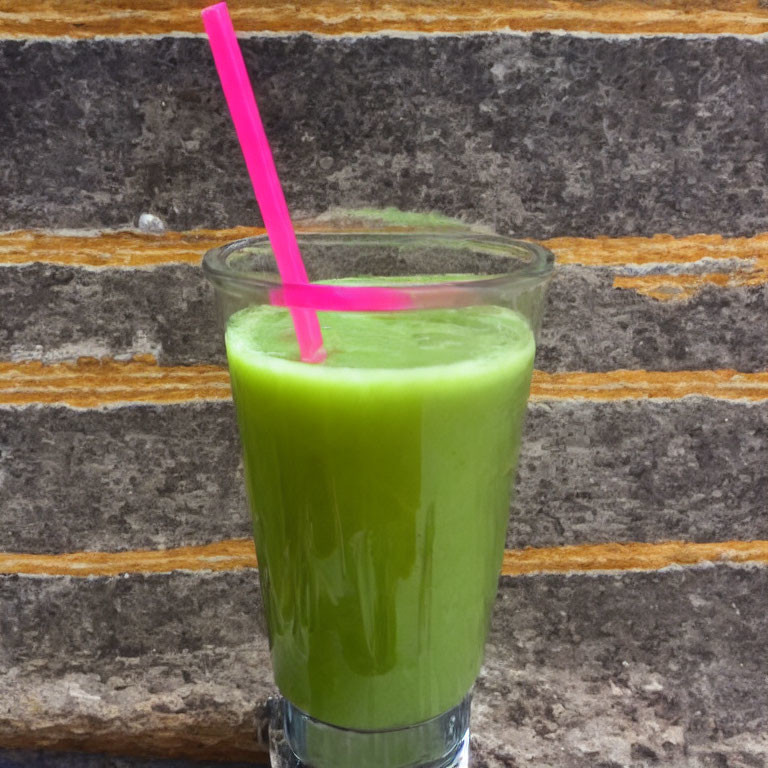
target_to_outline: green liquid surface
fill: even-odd
[[[527,323],[519,314],[496,306],[394,313],[319,313],[328,357],[319,366],[300,362],[290,316],[285,309],[259,305],[231,316],[225,337],[239,425],[276,681],[283,695],[314,718],[339,726],[360,729],[384,729],[425,721],[458,704],[473,683],[480,665],[502,557],[509,503],[534,356],[534,338]]]

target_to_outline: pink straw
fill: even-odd
[[[355,312],[381,312],[398,311],[417,308],[418,304],[407,290],[370,286],[340,286],[316,283],[301,285],[287,285],[270,291],[270,303],[276,306],[309,307],[317,310]]]
[[[255,194],[276,260],[279,273],[284,284],[303,285],[309,282],[301,256],[283,192],[240,49],[226,3],[222,2],[202,10],[203,22],[223,89],[246,163]],[[322,362],[325,358],[322,335],[316,312],[310,309],[291,308],[291,314],[299,346],[302,362]]]
[[[302,285],[286,285],[270,290],[270,304],[277,306],[303,307],[321,311],[364,312],[386,312],[440,308],[455,308],[472,306],[482,302],[477,288],[471,283],[461,283],[392,287],[337,285],[314,283]]]

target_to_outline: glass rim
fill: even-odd
[[[464,244],[467,250],[488,248],[498,255],[510,255],[510,270],[485,276],[474,276],[469,280],[453,280],[420,282],[415,275],[413,280],[377,278],[377,286],[433,293],[442,289],[456,289],[467,288],[477,292],[485,287],[498,289],[510,284],[543,282],[550,278],[554,270],[555,258],[553,252],[538,243],[499,235],[470,231],[437,231],[426,229],[409,229],[405,231],[375,230],[371,231],[349,230],[308,229],[296,232],[297,243],[328,245],[338,244],[348,247],[354,242],[366,247],[378,245],[415,244],[420,242]],[[227,262],[229,256],[246,247],[257,245],[271,246],[267,233],[231,241],[208,250],[203,256],[202,267],[207,278],[219,288],[227,285],[266,290],[300,287],[295,284],[283,283],[277,272],[250,271],[233,269]],[[359,291],[359,286],[336,285],[333,290],[342,294]],[[529,257],[526,261],[519,257],[522,252]],[[311,285],[324,285],[320,279]]]

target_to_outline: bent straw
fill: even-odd
[[[297,285],[308,284],[308,278],[301,256],[283,192],[231,19],[225,1],[203,9],[202,19],[255,194],[283,283]],[[321,331],[316,312],[310,309],[290,308],[291,314],[299,346],[302,362],[322,362],[325,356]]]
[[[303,285],[292,285],[275,288],[270,291],[270,303],[276,306],[309,307],[321,311],[367,312],[386,312],[421,309],[471,306],[478,303],[479,294],[472,284],[407,286],[395,288],[390,287],[335,285],[319,283],[311,283]]]

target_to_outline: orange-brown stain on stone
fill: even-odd
[[[679,238],[668,235],[658,235],[648,238],[635,237],[615,238],[554,238],[543,242],[556,254],[558,263],[588,266],[643,267],[658,265],[661,271],[653,274],[617,275],[613,281],[613,288],[634,291],[659,301],[684,300],[694,296],[706,287],[735,288],[768,284],[768,233],[761,233],[752,237],[728,238],[718,235],[696,235]],[[714,263],[731,262],[727,271],[709,271],[696,274],[668,274],[663,269],[667,267],[708,261]]]
[[[91,358],[82,358],[75,362],[45,364],[38,361],[28,361],[16,363],[0,363],[0,405],[61,404],[79,408],[88,408],[125,403],[175,403],[196,401],[230,399],[231,393],[227,370],[216,365],[179,366],[169,367],[159,366],[150,355],[134,357],[131,361],[100,360]]]
[[[613,288],[633,291],[659,301],[686,300],[694,297],[707,287],[722,288],[736,288],[762,285],[768,282],[768,268],[747,270],[738,270],[728,273],[708,273],[688,275],[678,275],[616,276],[613,281]]]
[[[191,546],[165,550],[141,550],[117,552],[84,552],[60,554],[0,553],[0,573],[37,574],[83,577],[100,576],[112,576],[127,573],[165,573],[175,571],[224,571],[258,567],[253,541],[249,539],[234,539],[198,546]]]
[[[0,233],[0,265],[22,265],[39,263],[99,269],[138,269],[177,264],[187,264],[199,266],[206,251],[242,238],[265,235],[266,229],[254,227],[236,227],[231,229],[176,231],[170,231],[159,234],[144,233],[136,230],[72,231],[18,230]],[[318,232],[331,231],[335,224],[319,220],[294,222],[297,232]],[[405,232],[403,227],[381,225],[379,229],[389,232]],[[361,231],[348,226],[347,231]]]
[[[159,366],[151,356],[138,356],[129,361],[102,360],[83,358],[75,362],[45,364],[38,361],[0,363],[0,405],[19,406],[36,404],[63,405],[78,408],[93,408],[135,403],[180,403],[210,400],[228,400],[231,396],[229,377],[225,368],[212,365],[177,366]],[[722,399],[755,401],[768,400],[768,372],[745,373],[729,370],[673,371],[617,370],[605,372],[572,372],[560,373],[534,372],[531,394],[533,400],[570,399],[579,398],[597,400],[680,398],[688,396],[704,396]]]
[[[507,0],[384,0],[375,3],[365,0],[309,0],[299,3],[282,0],[261,0],[257,3],[240,0],[230,0],[229,5],[236,28],[243,32],[311,32],[321,34],[364,34],[385,31],[428,33],[454,33],[504,30],[527,31],[548,30],[632,34],[699,34],[704,33],[757,34],[768,32],[768,9],[758,0],[522,0],[512,3]],[[202,32],[199,11],[207,2],[190,3],[183,0],[29,0],[22,3],[4,0],[0,4],[0,35],[7,37],[62,36],[85,38],[100,35],[136,35]]]
[[[671,566],[692,566],[704,563],[768,564],[768,540],[700,543],[680,541],[590,544],[505,551],[501,573],[510,577],[538,573],[646,570],[656,570]],[[15,574],[81,577],[112,576],[130,573],[167,573],[175,571],[229,571],[258,568],[252,539],[234,539],[203,545],[164,550],[149,550],[118,552],[85,552],[54,554],[0,553],[0,574]]]
[[[718,563],[768,565],[768,541],[759,540],[755,541],[733,541],[704,543],[677,541],[650,543],[615,543],[579,545],[547,548],[535,548],[505,551],[502,574],[517,576],[536,573],[546,573],[637,570],[650,571],[672,566],[693,566],[705,563]]]
[[[704,396],[722,399],[755,401],[768,400],[768,372],[743,373],[727,369],[719,370],[673,371],[618,370],[597,373],[589,372],[550,373],[539,371],[535,372],[531,390],[531,399],[542,399],[581,398],[594,400],[643,399],[677,399],[689,396]]]
[[[207,250],[241,238],[263,234],[265,230],[257,228],[240,227],[224,230],[196,230],[185,232],[170,232],[162,234],[146,234],[131,230],[95,232],[51,232],[28,230],[18,230],[0,234],[0,264],[17,265],[39,262],[58,265],[97,268],[142,268],[181,263],[199,265],[203,255]]]
[[[719,261],[734,260],[746,262],[745,266],[766,267],[768,263],[768,233],[760,233],[750,237],[726,237],[719,235],[695,235],[680,237],[664,234],[658,234],[651,237],[598,237],[592,238],[560,237],[545,240],[541,243],[556,253],[558,264],[572,264],[588,266],[604,266],[685,264],[708,259]]]
[[[147,234],[132,230],[86,232],[18,230],[0,234],[0,265],[18,265],[38,262],[68,266],[99,268],[144,268],[180,263],[198,265],[206,250],[245,237],[264,234],[261,228],[238,227],[218,230],[195,230],[157,234]],[[696,235],[678,238],[670,235],[656,235],[652,237],[586,238],[564,237],[540,241],[555,253],[558,265],[613,266],[682,265],[708,259],[714,261],[732,261],[746,276],[764,274],[768,269],[768,233],[761,233],[752,237],[726,238],[719,235]],[[323,228],[322,221],[303,225],[300,221],[297,230]]]

